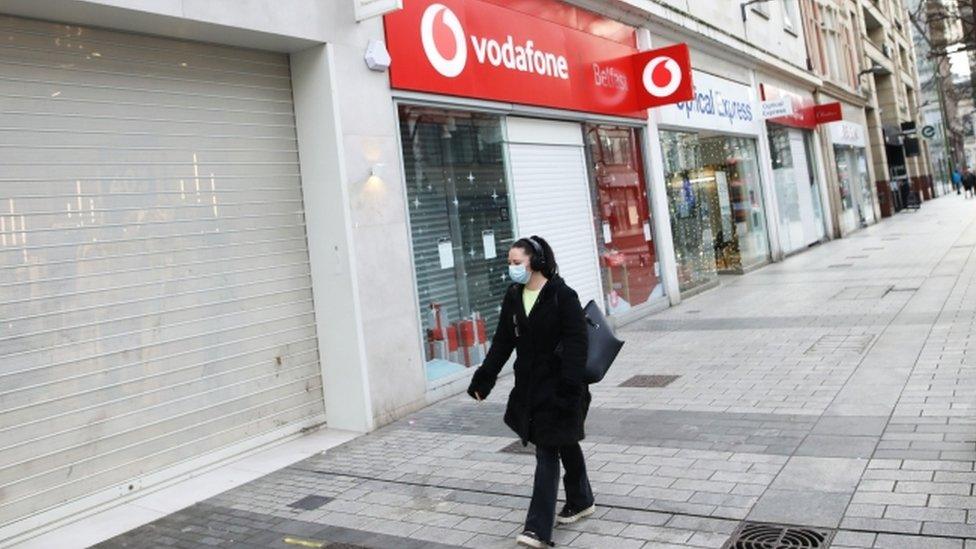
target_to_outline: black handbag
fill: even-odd
[[[584,309],[586,318],[588,338],[588,350],[584,376],[584,381],[589,384],[597,383],[602,380],[625,343],[618,339],[613,332],[605,316],[595,301],[590,300]]]

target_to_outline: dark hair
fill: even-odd
[[[559,274],[558,265],[555,258],[553,250],[547,241],[537,235],[533,235],[528,237],[517,240],[511,247],[521,249],[530,259],[530,268],[534,271],[540,271],[548,280]]]

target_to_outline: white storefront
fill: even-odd
[[[717,284],[719,272],[745,272],[770,260],[764,192],[761,180],[761,159],[763,126],[758,99],[751,86],[701,71],[695,70],[695,98],[691,101],[657,109],[652,114],[658,128],[663,158],[664,183],[667,189],[679,282],[683,292]]]
[[[861,124],[849,121],[838,121],[827,125],[829,138],[832,145],[841,203],[839,214],[839,221],[842,234],[846,235],[864,226],[875,223],[875,211],[869,166],[866,154],[867,140],[865,127]]]

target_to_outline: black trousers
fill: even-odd
[[[524,529],[533,532],[543,541],[550,541],[555,519],[560,468],[560,458],[565,469],[564,484],[567,502],[574,509],[581,510],[593,505],[594,499],[586,471],[583,453],[578,442],[571,445],[556,447],[536,447],[536,466],[533,493]]]

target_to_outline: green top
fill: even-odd
[[[523,303],[526,316],[529,315],[533,307],[536,302],[541,290],[531,290],[524,286],[523,291]]]

